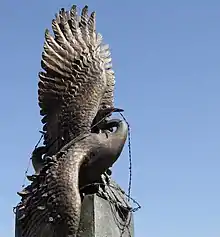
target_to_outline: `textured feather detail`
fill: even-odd
[[[97,114],[98,110],[108,107],[113,107],[114,73],[112,70],[110,52],[108,45],[104,45],[101,34],[96,33],[96,21],[94,11],[89,17],[87,5],[84,7],[80,17],[78,16],[75,4],[68,13],[63,8],[52,21],[53,36],[46,29],[45,34],[44,50],[42,56],[41,64],[44,71],[39,73],[38,93],[39,105],[41,109],[40,114],[45,117],[41,121],[45,124],[43,130],[46,132],[44,138],[44,144],[50,148],[48,154],[55,154],[61,147],[80,134],[90,132],[92,122]]]
[[[104,58],[105,66],[105,70],[107,81],[107,85],[105,93],[102,99],[100,109],[102,109],[108,107],[113,107],[114,100],[113,102],[114,95],[115,77],[114,72],[112,69],[112,60],[110,56],[111,54],[110,55],[109,45],[102,45],[101,48],[101,53],[103,60]]]

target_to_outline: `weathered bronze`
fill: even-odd
[[[45,36],[44,49],[41,62],[44,72],[39,73],[39,104],[41,111],[44,133],[44,146],[36,148],[32,155],[32,163],[35,171],[34,175],[27,177],[32,183],[17,194],[21,195],[21,200],[16,209],[16,237],[74,237],[95,236],[105,237],[133,236],[131,209],[122,190],[112,181],[110,176],[106,173],[120,155],[127,138],[128,128],[126,121],[115,119],[110,119],[112,112],[123,111],[113,107],[115,78],[112,68],[109,47],[102,43],[102,36],[96,32],[95,12],[88,16],[88,6],[84,7],[80,16],[76,13],[76,5],[68,13],[63,8],[52,22],[53,36],[46,29]],[[113,224],[114,216],[113,209],[119,221],[119,225]],[[112,220],[111,225],[106,223],[107,219]]]

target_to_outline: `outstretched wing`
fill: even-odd
[[[108,46],[102,44],[102,35],[96,33],[95,13],[88,14],[88,7],[84,6],[80,18],[77,14],[75,5],[68,13],[63,8],[52,22],[52,27],[54,34],[54,38],[46,29],[45,36],[44,49],[41,62],[42,67],[45,71],[39,73],[39,89],[38,89],[40,112],[43,117],[42,121],[44,125],[43,130],[45,131],[44,142],[47,147],[50,147],[49,154],[54,154],[64,145],[81,133],[90,131],[92,122],[100,108],[113,106],[114,74],[111,68],[111,60]]]

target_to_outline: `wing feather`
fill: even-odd
[[[46,146],[50,147],[49,154],[54,154],[64,145],[72,139],[81,133],[90,131],[92,122],[100,108],[113,107],[114,73],[112,70],[110,52],[108,45],[104,45],[101,34],[96,33],[96,21],[94,12],[88,15],[88,6],[84,7],[80,17],[78,16],[75,4],[68,13],[62,8],[52,21],[52,28],[54,35],[53,37],[47,29],[45,32],[45,40],[41,63],[43,71],[39,73],[38,93],[39,105],[41,109],[40,113],[43,117],[42,122],[44,124],[43,129],[45,131],[44,142]]]
[[[109,107],[113,107],[114,103],[114,95],[115,77],[114,72],[112,69],[112,62],[111,55],[109,47],[109,45],[101,45],[101,54],[104,61],[105,67],[105,71],[107,83],[106,90],[101,102],[100,109],[108,108]]]

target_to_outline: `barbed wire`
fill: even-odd
[[[131,195],[132,183],[132,157],[131,142],[131,132],[130,125],[123,114],[121,112],[120,114],[121,116],[127,124],[128,128],[128,151],[129,155],[128,153],[129,159],[129,174],[128,189],[128,197],[129,199]]]
[[[135,212],[139,210],[141,207],[141,206],[135,199],[131,197],[123,191],[124,192],[122,192],[121,188],[115,186],[107,183],[106,185],[110,188],[112,188],[123,193],[123,196],[124,195],[128,198],[128,197],[130,198],[129,199],[129,200],[133,202],[136,206],[135,208],[131,208],[131,212]],[[80,188],[80,192],[81,191],[86,188],[88,187],[92,187],[98,185],[105,185],[104,183],[96,182],[94,183],[88,184],[83,186],[83,187]],[[114,203],[117,204],[117,202]]]
[[[119,113],[123,119],[126,123],[128,127],[128,144],[129,168],[129,173],[128,190],[128,201],[131,197],[132,181],[132,159],[131,142],[131,132],[130,125],[124,115],[120,112]],[[23,180],[22,187],[26,186],[25,185],[26,176],[27,176],[30,166],[32,157],[30,157],[28,163],[27,167],[24,174],[24,178]],[[95,124],[91,127],[93,128],[99,124],[103,121],[109,116],[111,115],[111,112],[109,113],[101,119]],[[40,131],[41,135],[42,134],[40,138],[36,144],[34,148],[34,150],[37,148],[43,138],[44,134],[45,133]],[[50,146],[54,144],[59,138],[56,138],[52,143]],[[79,135],[76,139],[76,141],[78,137],[80,137]]]
[[[141,207],[138,202],[131,197],[132,181],[132,158],[131,139],[131,132],[130,125],[124,115],[120,112],[119,113],[123,119],[126,123],[128,127],[128,147],[129,165],[129,171],[128,190],[128,194],[124,193],[124,194],[128,199],[128,201],[132,201],[133,203],[137,205],[137,207],[130,210],[133,212],[135,212],[141,208]],[[23,188],[25,185],[25,181],[29,170],[32,157],[30,157],[28,163],[27,169],[25,171],[24,178],[22,186]],[[108,117],[112,113],[109,113],[95,124],[91,127],[93,128],[99,124]],[[34,150],[37,148],[43,138],[44,134],[45,133],[40,131],[42,134],[40,138],[36,144],[34,148]],[[101,185],[101,183],[97,183],[93,184],[90,184],[89,186],[93,185],[97,185],[97,184]],[[118,189],[115,187],[110,185],[109,187],[116,189]],[[58,138],[57,138],[52,142],[54,143]],[[79,136],[75,138],[76,141],[78,137],[81,137]],[[86,186],[82,187],[85,188]],[[119,188],[118,190],[120,190]]]
[[[119,113],[128,126],[128,149],[129,167],[129,171],[128,190],[128,194],[127,194],[118,187],[114,186],[110,184],[107,184],[109,188],[112,192],[113,193],[112,189],[122,192],[124,196],[126,196],[129,202],[131,201],[137,206],[135,207],[129,207],[129,205],[126,209],[129,213],[138,211],[141,207],[139,203],[133,198],[131,197],[132,181],[132,151],[131,146],[132,148],[131,141],[131,132],[130,125],[124,115],[120,112]],[[131,215],[127,215],[127,217],[126,218],[123,212],[122,212],[120,208],[117,209],[120,213],[120,215],[124,217],[124,224],[120,224],[119,219],[116,223],[121,232],[120,236],[122,237],[125,231],[125,227],[127,230],[130,237],[131,235],[130,230],[129,228],[131,220]],[[109,197],[108,197],[107,201],[108,199],[113,214],[116,221],[118,219],[117,215],[117,211],[115,209],[118,205],[117,201]],[[25,185],[25,181],[29,170],[32,157],[30,157],[28,163],[27,169],[25,171],[24,178],[22,186],[22,189]],[[93,128],[99,124],[108,117],[112,113],[109,113],[95,124],[91,127]],[[40,131],[42,134],[40,138],[36,144],[34,148],[34,150],[37,148],[43,138],[45,133]],[[103,185],[103,183],[95,183],[87,185],[86,185],[80,189],[80,190],[88,186],[101,185]],[[51,145],[59,139],[59,137],[53,141]],[[79,136],[75,138],[76,141],[78,137],[81,137],[80,134]]]

